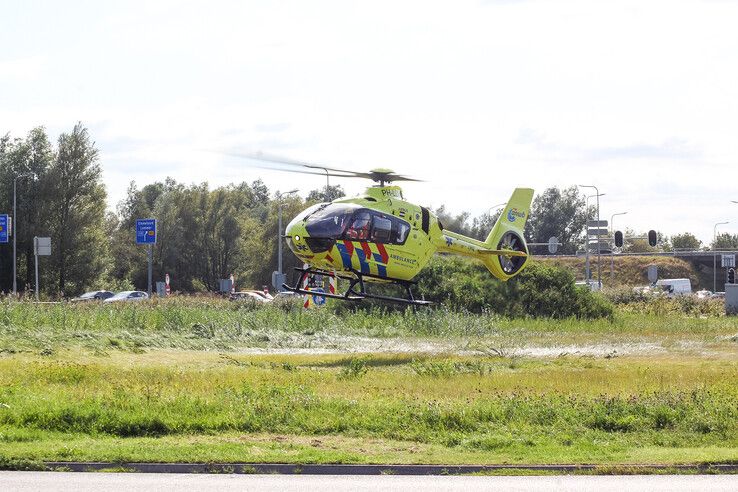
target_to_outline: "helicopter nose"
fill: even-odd
[[[286,227],[285,236],[288,246],[295,254],[305,253],[308,249],[305,240],[307,235],[304,227],[300,222],[293,221]]]

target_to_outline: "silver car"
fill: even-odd
[[[104,300],[103,303],[120,302],[131,302],[140,301],[148,299],[148,293],[141,291],[122,291],[109,298]]]

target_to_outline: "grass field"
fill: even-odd
[[[35,460],[329,462],[334,463],[693,463],[738,461],[738,320],[725,317],[691,317],[669,311],[656,315],[620,309],[614,320],[586,321],[513,320],[448,312],[336,314],[272,308],[264,309],[212,300],[172,300],[149,305],[105,307],[101,306],[38,305],[8,302],[0,303],[0,466]]]

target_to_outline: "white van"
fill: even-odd
[[[684,278],[679,279],[661,279],[656,282],[656,287],[664,291],[669,296],[692,294],[691,282],[690,279]]]

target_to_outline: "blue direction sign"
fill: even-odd
[[[9,227],[9,222],[7,214],[0,214],[0,243],[8,243],[10,234]]]
[[[316,295],[312,295],[313,301],[316,306],[321,306],[325,304],[326,302],[326,297],[324,296]],[[316,289],[311,289],[311,292],[315,292],[324,293],[325,291],[321,288],[314,288]]]
[[[156,219],[136,219],[136,244],[152,244],[156,243]]]

